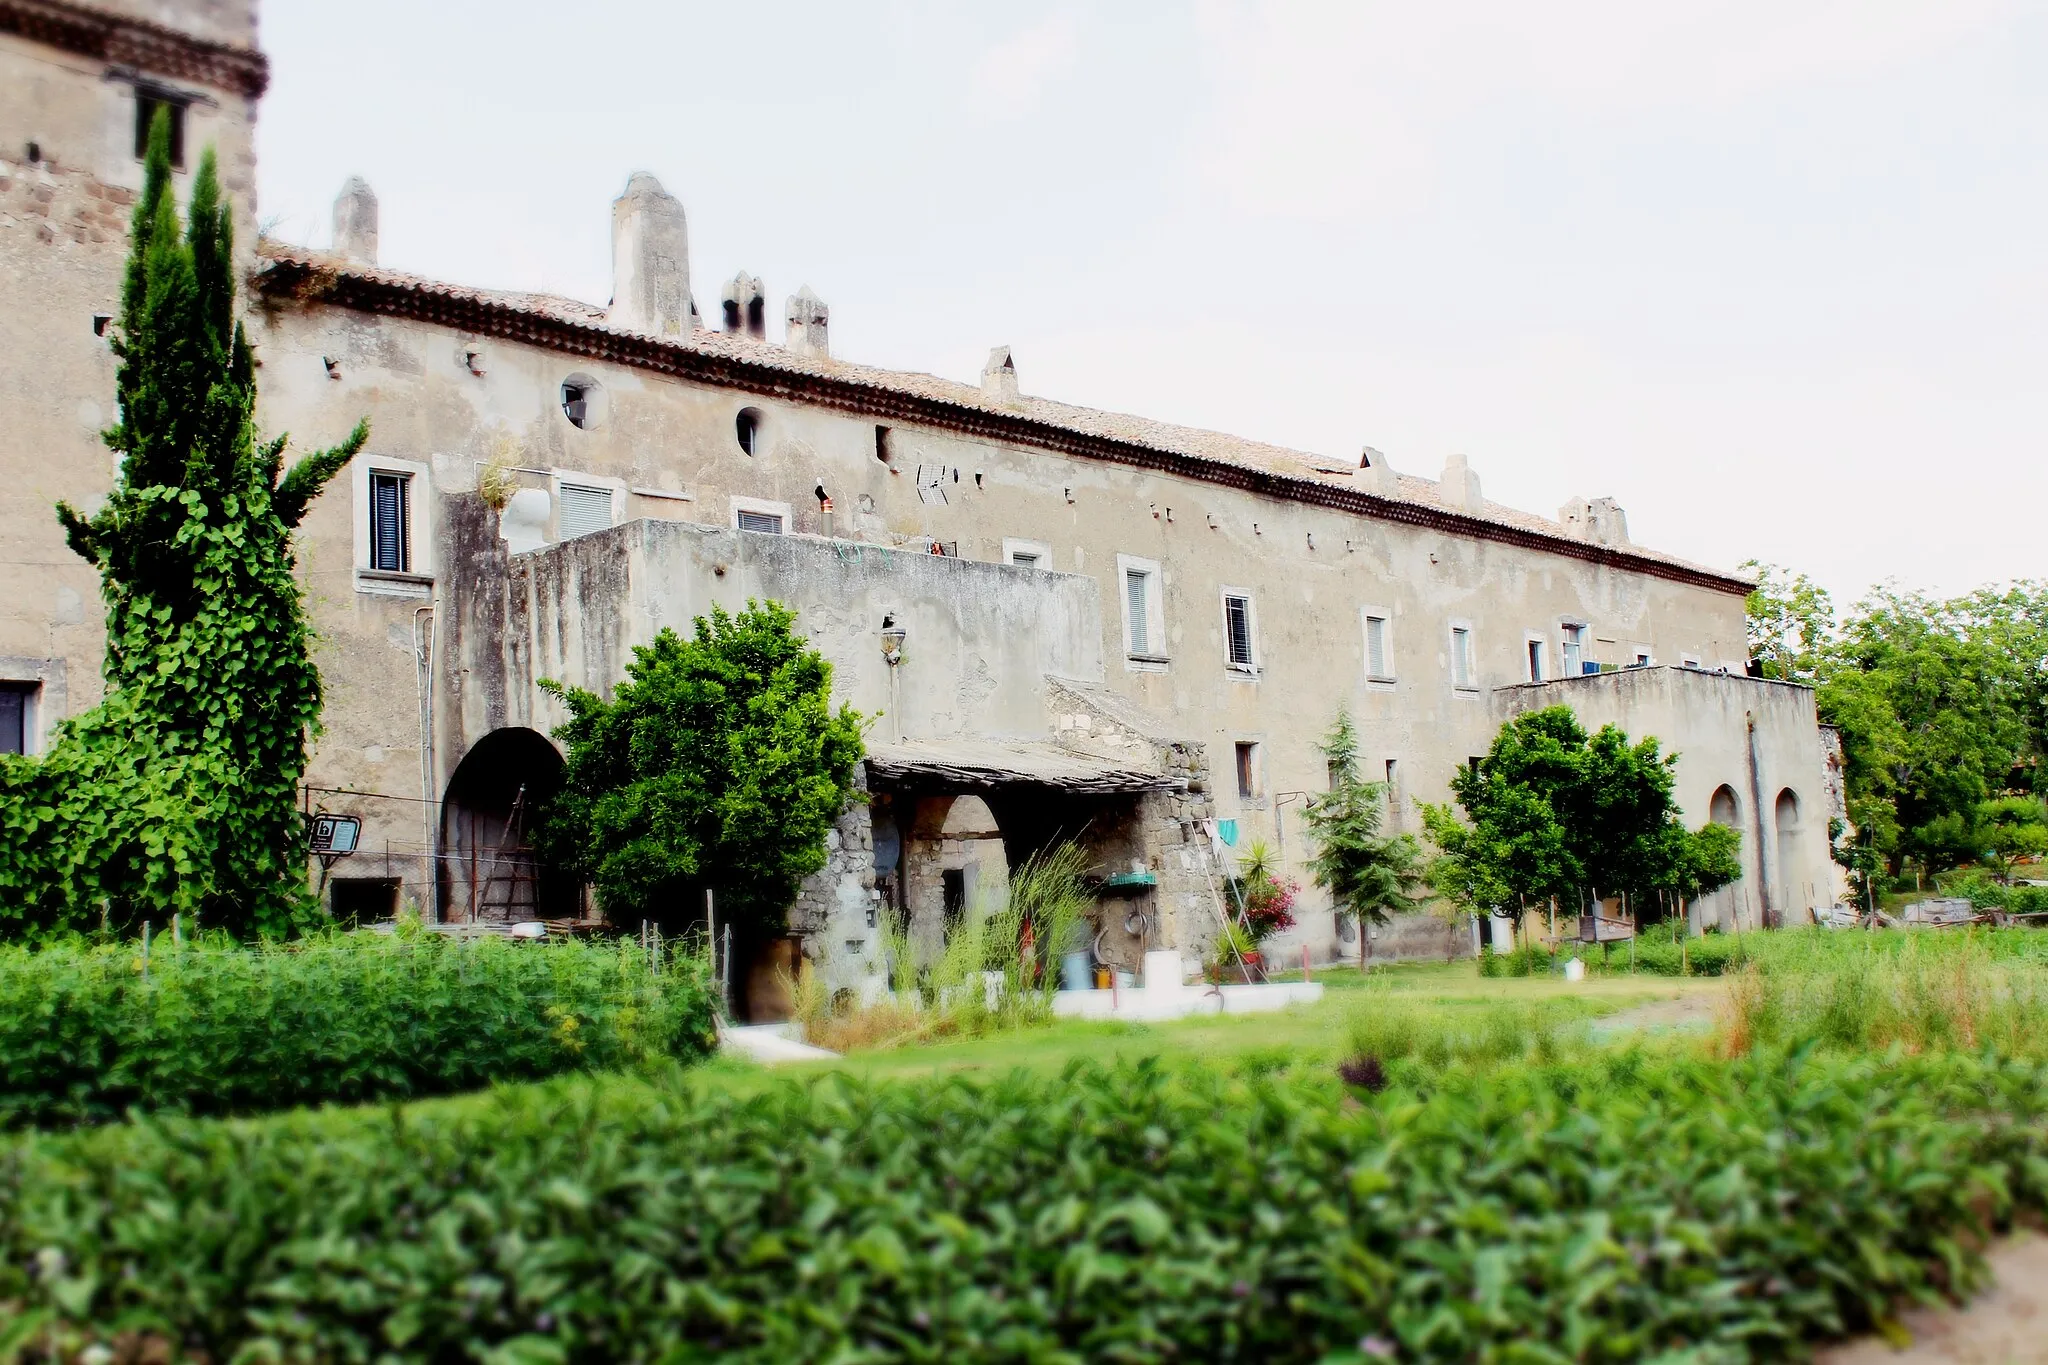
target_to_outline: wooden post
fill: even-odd
[[[1301,946],[1303,978],[1305,983],[1312,980],[1310,952],[1308,945],[1304,942]]]
[[[148,981],[149,960],[151,937],[151,922],[146,919],[143,923],[141,958],[142,969],[141,974],[143,981]]]

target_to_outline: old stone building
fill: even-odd
[[[94,575],[64,548],[50,505],[103,495],[115,470],[96,433],[109,421],[114,365],[107,348],[144,119],[158,103],[178,111],[184,164],[216,145],[249,247],[245,301],[267,430],[327,442],[369,415],[372,444],[307,516],[298,549],[330,700],[308,801],[365,818],[364,847],[334,879],[338,911],[387,914],[407,897],[447,919],[571,913],[580,893],[533,862],[520,823],[560,774],[544,677],[605,690],[637,644],[718,604],[783,600],[834,665],[836,691],[873,719],[864,802],[848,811],[793,919],[833,982],[850,985],[872,969],[879,907],[902,906],[927,938],[1048,839],[1082,836],[1106,878],[1101,951],[1127,962],[1144,942],[1199,947],[1219,923],[1218,867],[1259,838],[1300,871],[1303,804],[1328,785],[1317,740],[1348,707],[1400,826],[1519,709],[1556,700],[1677,748],[1684,810],[1741,827],[1749,875],[1709,910],[1727,921],[1803,915],[1832,896],[1825,761],[1810,692],[1743,677],[1745,578],[1635,546],[1613,500],[1572,497],[1552,519],[1491,503],[1463,455],[1420,478],[1370,448],[1339,459],[1032,396],[1009,349],[995,346],[977,383],[875,369],[832,354],[829,306],[805,287],[772,318],[767,287],[742,270],[700,309],[683,208],[650,174],[634,174],[611,209],[615,288],[606,304],[441,284],[379,264],[375,194],[358,180],[341,188],[330,249],[255,241],[250,129],[266,79],[251,0],[0,1],[0,386],[11,417],[0,437],[0,677],[26,748],[97,698],[100,640]],[[1310,891],[1286,952],[1355,953],[1349,933]],[[1378,946],[1437,949],[1443,932],[1419,921]]]

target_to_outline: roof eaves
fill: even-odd
[[[773,348],[657,338],[526,302],[520,305],[481,291],[338,261],[276,244],[266,244],[257,286],[263,294],[407,318],[690,380],[892,421],[921,424],[973,438],[1026,445],[1383,520],[1534,549],[1721,592],[1747,594],[1755,585],[1741,577],[1627,548],[1604,545],[1435,504],[1368,493],[1317,477],[1305,466],[1298,475],[1214,455],[1170,449],[1136,436],[1110,436],[1033,415],[1027,406],[997,408],[884,380],[890,373],[853,365],[808,363]]]

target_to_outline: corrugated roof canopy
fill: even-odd
[[[1079,755],[1043,743],[957,740],[953,741],[910,741],[870,746],[866,760],[871,785],[884,790],[910,790],[933,793],[975,793],[1019,786],[1046,788],[1080,795],[1104,795],[1180,789],[1183,779]]]

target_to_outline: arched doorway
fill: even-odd
[[[1800,880],[1805,864],[1803,842],[1802,806],[1797,794],[1789,787],[1778,794],[1775,805],[1775,829],[1780,906],[1785,907],[1797,906],[1810,909],[1812,904],[1811,888]]]
[[[895,793],[874,804],[876,875],[888,901],[904,917],[915,954],[926,962],[942,951],[954,928],[969,914],[982,915],[1001,908],[1007,898],[1009,866],[1003,831],[988,803],[978,795]]]
[[[564,763],[551,741],[532,729],[510,727],[488,733],[471,748],[449,781],[442,807],[438,888],[440,919],[449,922],[503,923],[576,916],[581,899],[575,880],[544,862],[534,850],[533,836],[537,815],[562,786]]]

